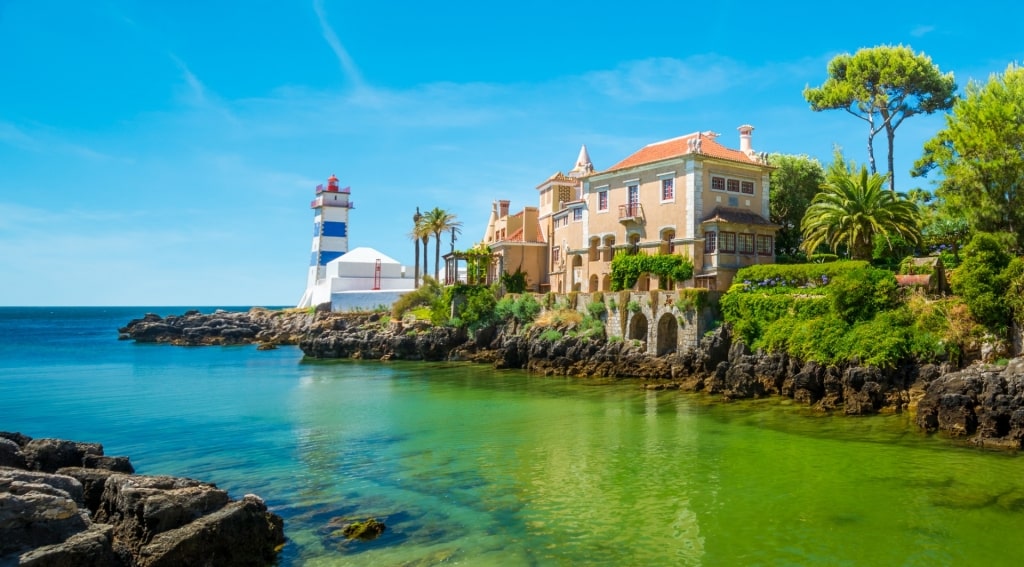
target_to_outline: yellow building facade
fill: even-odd
[[[739,126],[739,150],[724,146],[715,132],[697,132],[647,145],[603,171],[595,171],[585,146],[581,150],[575,166],[568,174],[557,173],[538,186],[539,207],[527,207],[521,214],[536,210],[537,238],[531,253],[545,252],[546,258],[517,263],[526,271],[530,289],[558,291],[611,291],[611,259],[616,253],[681,254],[694,263],[694,279],[682,285],[726,290],[740,266],[774,262],[774,237],[777,226],[769,222],[770,187],[767,154],[752,150],[752,125]],[[501,228],[501,210],[494,210],[488,230],[489,245],[502,258],[505,273],[515,272],[507,247],[513,241],[507,228]],[[644,276],[636,283],[636,290],[672,289],[677,282],[659,282],[655,276]]]

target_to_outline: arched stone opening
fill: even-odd
[[[596,261],[600,260],[599,248],[600,246],[600,238],[596,236],[590,238],[589,242],[588,255],[588,261]]]
[[[632,340],[637,340],[641,341],[646,345],[648,334],[648,322],[646,316],[642,313],[635,313],[630,321],[628,333],[628,338]]]
[[[598,291],[598,277],[596,274],[590,276],[589,282],[589,286],[588,291],[591,293]]]
[[[572,261],[572,291],[582,291],[583,273],[582,267],[583,263],[582,255],[574,254]]]
[[[658,321],[657,330],[657,342],[656,355],[661,356],[675,352],[677,347],[678,325],[676,318],[670,313],[664,313]]]
[[[614,251],[615,239],[614,235],[605,236],[603,241],[604,255],[603,260],[609,262],[611,261],[614,255]]]
[[[601,291],[611,291],[611,285],[610,274],[604,274],[602,278],[601,285]]]

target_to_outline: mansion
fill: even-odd
[[[611,259],[616,253],[681,254],[693,262],[695,277],[684,286],[726,290],[739,268],[753,264],[774,262],[774,236],[777,226],[769,222],[769,170],[766,153],[753,151],[751,143],[753,126],[739,126],[739,150],[721,145],[718,133],[698,132],[647,145],[607,169],[596,172],[585,145],[569,173],[557,172],[538,186],[539,198],[537,207],[528,206],[511,215],[507,199],[494,203],[484,239],[497,259],[492,278],[502,273],[524,272],[530,291],[575,292],[611,291]],[[641,276],[635,290],[672,289],[677,282],[659,282],[657,276]]]

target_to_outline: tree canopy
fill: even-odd
[[[877,173],[874,154],[874,137],[884,130],[888,144],[888,170],[891,189],[895,190],[893,175],[894,134],[897,127],[907,118],[917,114],[927,114],[951,108],[957,87],[952,73],[943,74],[927,55],[915,53],[909,46],[885,46],[859,49],[855,54],[840,54],[828,63],[828,78],[821,86],[813,88],[809,86],[802,92],[814,111],[842,109],[867,122],[869,127],[867,146],[871,173]]]
[[[424,214],[423,222],[429,235],[433,234],[435,241],[435,257],[434,278],[440,282],[440,275],[439,271],[440,263],[440,246],[442,233],[452,231],[458,234],[461,230],[462,223],[458,221],[456,215],[445,210],[436,207]]]
[[[884,238],[891,243],[893,237],[898,236],[913,246],[920,242],[917,208],[914,203],[884,188],[886,176],[875,173],[869,174],[866,167],[861,167],[860,172],[843,174],[847,166],[836,167],[833,163],[827,181],[808,208],[802,222],[803,241],[802,246],[809,255],[824,243],[835,251],[844,246],[855,260],[871,260],[876,236]]]
[[[1012,65],[1002,74],[993,74],[985,85],[973,82],[966,88],[966,96],[956,102],[946,120],[946,127],[925,144],[923,156],[916,162],[913,174],[920,177],[937,168],[943,175],[936,192],[943,199],[948,216],[965,218],[973,230],[1003,234],[1003,239],[1019,249],[1024,248],[1024,70]]]
[[[825,180],[825,172],[820,162],[805,155],[772,154],[769,158],[769,164],[775,166],[770,175],[771,198],[770,205],[770,221],[780,226],[775,238],[775,249],[777,255],[792,255],[799,246],[802,239],[800,225],[807,208]]]

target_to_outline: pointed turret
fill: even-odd
[[[492,242],[494,238],[495,224],[498,218],[497,208],[498,206],[497,200],[492,203],[492,210],[488,222],[483,242],[488,243]]]
[[[569,172],[569,176],[574,177],[580,177],[594,172],[594,168],[585,144],[582,146],[575,164],[574,168]]]

